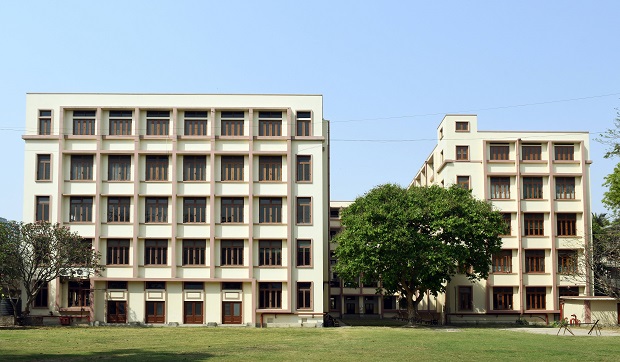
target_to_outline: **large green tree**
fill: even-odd
[[[94,251],[90,242],[85,242],[83,238],[60,224],[38,223],[24,223],[11,222],[0,225],[0,248],[3,259],[0,265],[0,286],[5,294],[9,296],[15,307],[24,294],[24,315],[29,314],[37,294],[44,285],[61,276],[74,276],[84,278],[94,275],[98,275],[106,267],[100,264],[100,254]],[[16,315],[18,310],[14,307]]]
[[[426,293],[437,294],[445,291],[446,284],[458,273],[464,273],[472,281],[487,278],[490,268],[492,255],[501,249],[501,235],[505,232],[506,225],[500,213],[494,210],[490,204],[474,198],[469,191],[456,186],[445,188],[437,186],[403,188],[392,183],[376,187],[355,201],[342,212],[343,231],[334,239],[338,244],[335,252],[338,260],[334,270],[343,278],[351,280],[361,275],[363,282],[380,280],[382,287],[376,291],[388,295],[399,294],[407,300],[408,314],[411,322],[416,316],[418,305]]]

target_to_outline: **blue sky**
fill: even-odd
[[[618,160],[603,160],[604,146],[594,141],[595,135],[611,127],[620,103],[619,1],[268,1],[4,1],[0,3],[0,147],[6,176],[0,178],[0,216],[21,221],[25,108],[26,92],[263,93],[307,93],[324,95],[324,116],[332,121],[331,190],[332,200],[351,200],[378,184],[391,182],[407,185],[435,145],[435,130],[445,113],[476,113],[480,130],[514,130],[591,131],[591,159],[592,211],[602,213],[603,177],[612,171]]]

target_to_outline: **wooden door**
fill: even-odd
[[[126,301],[108,301],[107,310],[107,323],[127,323],[126,305]]]
[[[146,323],[165,323],[165,302],[159,302],[147,301],[146,304]]]
[[[184,304],[184,324],[203,324],[203,301],[185,301]]]
[[[223,302],[223,317],[222,324],[242,324],[242,302]]]

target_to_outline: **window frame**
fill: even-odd
[[[167,182],[169,179],[169,165],[170,161],[168,155],[146,155],[145,160],[145,182]]]
[[[51,196],[47,195],[36,195],[35,198],[35,221],[39,222],[50,222],[51,212]]]
[[[206,181],[206,167],[207,159],[206,155],[183,155],[183,182],[202,181]]]
[[[282,282],[259,282],[258,305],[258,309],[282,309],[282,293],[283,287]]]
[[[526,287],[526,310],[546,310],[546,287]]]
[[[93,196],[71,196],[69,202],[69,223],[92,223],[93,211]]]
[[[296,137],[308,137],[312,136],[312,111],[297,111],[296,116]]]
[[[33,308],[49,308],[49,282],[48,284],[47,282],[42,284],[38,292],[37,293],[33,302]]]
[[[546,273],[545,258],[546,260],[546,253],[544,249],[526,249],[524,253],[525,265],[524,269],[524,273],[529,274],[542,274]]]
[[[578,259],[579,257],[578,250],[572,249],[561,249],[557,251],[557,274],[568,275],[573,275],[577,273],[578,269]]]
[[[52,181],[52,171],[51,164],[52,154],[37,154],[36,157],[37,166],[36,167],[36,181],[41,182]]]
[[[526,162],[531,161],[541,161],[542,159],[542,146],[539,144],[523,144],[521,149],[522,153],[521,156],[521,160]]]
[[[40,109],[38,111],[37,134],[39,135],[48,136],[52,134],[52,128],[53,110],[46,110]]]
[[[183,197],[183,223],[206,223],[207,221],[206,215],[207,205],[207,197]]]
[[[457,175],[456,178],[456,184],[460,187],[466,190],[469,190],[470,188],[470,176],[464,175]]]
[[[510,177],[499,177],[491,176],[489,182],[490,187],[489,194],[489,198],[494,199],[503,200],[510,199]]]
[[[259,223],[270,224],[280,224],[283,222],[282,213],[282,206],[283,202],[282,197],[259,197]]]
[[[203,137],[208,136],[208,129],[209,111],[202,111],[195,110],[191,111],[184,111],[183,118],[184,116],[184,136]]]
[[[297,287],[297,308],[295,309],[302,310],[311,310],[313,307],[313,293],[312,282],[297,281],[296,285]]]
[[[555,182],[555,194],[556,200],[572,200],[576,199],[576,178],[573,176],[566,177],[562,176],[557,176],[554,178]]]
[[[245,156],[232,156],[221,156],[220,161],[221,174],[220,181],[225,182],[244,182],[244,178]]]
[[[556,213],[556,236],[561,237],[572,237],[577,236],[577,213]]]
[[[493,286],[493,310],[514,310],[514,287],[509,287]]]
[[[258,240],[258,267],[278,267],[282,266],[283,253],[282,240]]]
[[[106,265],[130,265],[130,246],[131,244],[130,239],[106,239]]]
[[[119,181],[131,181],[132,167],[131,163],[132,155],[114,155],[110,154],[108,157],[108,174],[107,180],[116,182]]]
[[[312,239],[296,239],[296,266],[299,268],[303,268],[312,267],[312,260],[313,262],[312,253]]]
[[[131,197],[107,197],[107,223],[131,223]]]
[[[168,251],[169,243],[168,239],[144,239],[144,266],[164,266],[168,265]]]
[[[220,111],[220,137],[243,137],[245,132],[244,133],[245,119],[245,111]]]
[[[83,280],[78,280],[80,281],[72,280],[68,281],[67,290],[67,306],[71,308],[72,307],[86,307],[90,306],[92,301],[91,298],[90,280],[87,279]],[[86,284],[87,288],[82,287]]]
[[[457,311],[473,311],[473,290],[472,286],[461,286],[463,285],[457,287],[458,298],[457,307]]]
[[[470,132],[470,126],[469,121],[455,121],[455,132]]]
[[[312,212],[312,197],[296,197],[296,225],[313,225]]]
[[[283,120],[283,111],[258,111],[258,137],[277,137],[282,136]]]
[[[170,120],[171,118],[169,110],[146,110],[146,136],[157,137],[166,136],[170,136]]]
[[[227,223],[244,224],[244,215],[245,201],[243,197],[222,197],[220,200],[220,217],[221,223]]]
[[[72,127],[73,125],[72,134],[75,136],[91,136],[96,135],[96,120],[97,110],[83,109],[85,110],[72,110]]]
[[[544,227],[545,220],[544,213],[523,213],[524,222],[523,227],[523,236],[545,236]]]
[[[109,120],[108,127],[109,125],[108,134],[112,136],[132,136],[133,110],[110,110],[108,112]]]
[[[296,155],[296,182],[301,183],[312,183],[312,155]]]
[[[503,249],[497,253],[492,255],[492,274],[512,274],[512,249]]]
[[[458,161],[469,161],[469,146],[467,145],[455,145],[456,153],[455,160]]]
[[[283,157],[280,155],[276,156],[268,155],[259,155],[258,182],[280,182],[284,179],[282,173]]]
[[[503,236],[511,236],[512,234],[512,213],[501,213],[502,217],[504,222],[507,227],[508,231],[507,233],[503,234]]]
[[[72,154],[70,158],[70,181],[90,181],[94,180],[94,156],[91,154]]]
[[[244,266],[244,260],[245,240],[220,240],[220,266],[225,267],[237,267]]]
[[[182,266],[187,266],[206,265],[206,239],[182,239]]]
[[[145,223],[168,223],[168,197],[145,197]]]
[[[524,200],[542,200],[544,195],[543,196],[544,182],[542,176],[525,176],[521,179],[523,179],[523,194],[522,196]]]
[[[510,145],[506,143],[498,144],[500,143],[493,143],[489,145],[489,161],[510,161]]]
[[[554,161],[575,161],[575,144],[554,144]]]

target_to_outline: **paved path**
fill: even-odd
[[[551,328],[541,327],[539,328],[504,328],[504,330],[519,332],[523,332],[537,334],[542,334],[557,335],[559,328]],[[595,331],[592,331],[591,335],[587,335],[591,328],[580,327],[578,328],[571,328],[571,329],[575,336],[584,336],[588,337],[595,336]],[[604,326],[601,331],[601,336],[608,336],[620,337],[620,331],[617,329],[606,329]],[[565,334],[563,329],[559,334],[559,336],[565,336],[574,337],[567,331]]]

